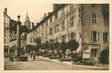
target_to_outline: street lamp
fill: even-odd
[[[21,49],[21,45],[20,32],[20,26],[21,24],[20,19],[20,15],[18,15],[17,18],[18,18],[17,25],[17,56],[20,56],[21,54],[20,47]]]

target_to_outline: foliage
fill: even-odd
[[[101,53],[100,58],[100,62],[103,64],[109,64],[109,50],[110,49],[106,48],[102,50]]]
[[[41,38],[37,38],[36,40],[35,38],[35,43],[40,44],[41,44]]]
[[[59,42],[55,42],[54,45],[54,47],[58,49],[59,47]]]
[[[72,40],[67,43],[67,48],[71,49],[72,50],[76,50],[77,49],[79,45],[77,41],[76,43],[76,40]]]
[[[49,42],[47,40],[45,43],[45,48],[48,49],[49,49]]]
[[[60,44],[60,49],[66,49],[67,47],[65,42],[63,40]]]

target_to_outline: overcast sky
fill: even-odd
[[[57,1],[61,3],[61,2],[64,3],[61,1],[70,1],[71,2],[76,0],[0,0],[0,14],[4,14],[3,13],[2,10],[3,12],[4,8],[7,8],[8,10],[8,15],[13,19],[17,20],[17,16],[18,14],[21,15],[21,21],[24,22],[26,17],[27,13],[28,12],[30,20],[32,21],[30,22],[37,22],[41,20],[45,12],[46,13],[50,11],[51,13],[52,9],[52,4],[54,3],[58,3],[54,1]]]
[[[27,12],[28,12],[30,20],[34,22],[37,22],[41,20],[39,19],[43,19],[42,18],[45,12],[46,13],[50,11],[52,11],[52,5],[53,3],[46,1],[48,0],[43,0],[43,3],[42,0],[0,0],[1,2],[2,10],[5,8],[7,8],[8,15],[13,19],[17,20],[17,16],[18,14],[21,15],[21,20],[23,23],[26,17]]]

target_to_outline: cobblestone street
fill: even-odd
[[[104,68],[99,67],[87,66],[81,65],[77,65],[71,64],[68,62],[62,62],[64,63],[60,62],[56,61],[57,60],[52,60],[39,57],[36,61],[24,62],[11,62],[7,59],[9,58],[5,58],[5,65],[4,69],[7,70],[100,70]]]

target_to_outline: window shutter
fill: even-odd
[[[91,31],[91,41],[93,41],[93,33]]]
[[[99,32],[97,32],[97,40],[99,43]]]

